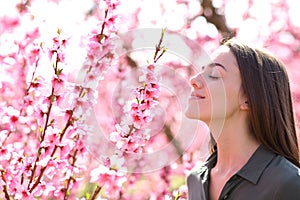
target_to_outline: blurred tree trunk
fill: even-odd
[[[204,16],[207,20],[209,22],[213,24],[214,24],[221,34],[222,34],[223,38],[230,38],[235,36],[235,31],[229,28],[226,23],[225,16],[221,14],[218,13],[216,8],[214,6],[213,8],[212,0],[200,0],[201,4],[201,5],[203,8],[203,12],[202,16]]]

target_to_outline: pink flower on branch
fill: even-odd
[[[116,131],[112,132],[110,136],[110,140],[115,143],[117,148],[128,153],[132,152],[133,153],[142,152],[144,147],[146,143],[150,138],[150,137],[146,128],[151,121],[153,117],[151,114],[151,110],[158,105],[158,100],[160,91],[159,82],[159,78],[157,74],[155,74],[155,64],[158,60],[164,53],[167,49],[165,47],[161,47],[162,39],[164,36],[164,31],[163,29],[160,40],[156,48],[153,60],[153,64],[148,65],[143,74],[139,79],[142,83],[142,85],[134,89],[132,97],[126,102],[124,109],[125,115],[121,121],[121,125],[116,124]]]
[[[85,155],[85,147],[83,143],[84,133],[84,115],[96,101],[96,88],[92,87],[97,78],[103,76],[106,69],[112,65],[115,58],[114,47],[112,39],[117,29],[117,20],[118,16],[114,11],[119,3],[115,1],[107,1],[107,7],[102,25],[98,31],[92,34],[90,45],[87,47],[88,51],[86,74],[85,82],[78,87],[78,92],[71,105],[69,100],[72,93],[69,81],[63,72],[63,65],[65,61],[65,48],[68,44],[68,40],[62,37],[61,30],[57,31],[57,36],[53,38],[51,47],[47,49],[41,44],[36,46],[36,39],[40,39],[39,28],[35,29],[31,32],[26,33],[24,41],[15,41],[16,52],[11,52],[8,57],[0,55],[0,61],[6,66],[13,64],[20,70],[17,78],[24,83],[22,98],[17,98],[23,100],[16,103],[12,102],[7,110],[0,109],[0,118],[5,123],[1,125],[0,136],[1,147],[0,151],[1,189],[5,194],[0,196],[7,199],[27,199],[56,197],[65,199],[72,198],[71,190],[76,188],[80,179],[76,178],[86,169],[77,163],[77,159]],[[51,63],[49,67],[54,69],[50,74],[36,75],[36,69],[40,64],[41,54],[45,53],[45,49]],[[5,25],[11,28],[16,28],[21,24],[18,18]],[[26,79],[26,69],[29,65],[33,67],[31,80]],[[1,82],[1,91],[10,89],[4,85],[10,82]],[[49,75],[53,77],[50,81],[43,78]],[[10,95],[16,97],[11,89],[11,94],[4,96],[1,100]],[[112,168],[117,168],[111,159]],[[78,114],[78,110],[83,113]],[[25,151],[20,151],[23,147]],[[27,88],[25,82],[28,82]]]
[[[118,197],[122,191],[122,186],[127,180],[127,179],[124,173],[120,172],[120,168],[116,168],[124,164],[122,163],[122,159],[121,157],[121,161],[118,161],[114,164],[111,159],[109,163],[109,166],[105,166],[100,164],[97,168],[93,169],[90,174],[91,178],[90,182],[99,183],[102,185],[98,187],[99,191],[95,190],[94,197],[101,191],[99,190],[104,190],[105,194],[106,194],[111,197],[115,197],[118,198]],[[112,158],[114,158],[113,155]],[[123,161],[124,163],[124,158]]]
[[[115,144],[117,149],[121,151],[116,153],[116,155],[124,156],[128,153],[142,153],[143,149],[150,137],[147,126],[152,119],[151,110],[158,105],[158,101],[160,90],[158,77],[155,73],[155,64],[160,56],[165,52],[165,48],[160,47],[161,40],[158,46],[157,46],[155,54],[159,56],[157,59],[154,55],[154,63],[149,65],[144,71],[144,73],[140,78],[141,86],[135,88],[129,100],[125,103],[124,110],[125,115],[121,118],[121,122],[119,124],[115,124],[115,131],[111,132],[110,136],[110,140]],[[102,190],[110,192],[110,196],[113,191],[122,191],[121,188],[122,184],[120,184],[119,180],[126,180],[125,175],[121,173],[123,170],[127,171],[127,169],[123,167],[125,163],[119,162],[117,166],[113,164],[111,157],[107,157],[104,162],[105,166],[101,165],[91,172],[91,182],[97,182],[101,184],[96,189],[93,196],[94,197]]]
[[[37,195],[41,197],[48,194],[50,191],[54,193],[55,188],[52,187],[45,190],[41,193],[40,187],[42,183],[50,181],[57,186],[61,185],[66,179],[68,183],[64,190],[66,195],[75,181],[70,174],[78,174],[76,163],[76,159],[73,158],[77,155],[73,152],[83,153],[82,145],[70,145],[74,142],[80,144],[78,136],[65,134],[70,126],[75,126],[74,122],[73,113],[69,111],[65,124],[62,128],[58,128],[54,113],[60,106],[59,101],[65,98],[66,90],[62,91],[67,83],[66,78],[62,73],[62,69],[57,65],[63,61],[59,55],[63,53],[61,45],[65,45],[65,42],[61,42],[54,38],[54,46],[52,50],[56,55],[53,66],[54,73],[54,77],[51,82],[44,82],[42,77],[32,79],[27,91],[27,98],[24,98],[24,106],[34,105],[33,111],[36,116],[40,115],[37,120],[41,122],[37,124],[41,126],[36,132],[38,137],[34,139],[40,143],[36,146],[37,150],[36,155],[29,154],[28,161],[25,156],[21,156],[17,159],[14,159],[14,154],[8,157],[5,149],[3,149],[3,157],[9,158],[10,169],[3,171],[2,181],[5,177],[6,196],[11,196],[17,199],[20,197],[27,198],[32,198]],[[22,121],[21,111],[12,116],[11,120],[19,123],[19,117]],[[68,173],[68,176],[64,176],[64,180],[58,182],[51,180]],[[62,170],[57,174],[57,169],[69,169],[69,171]],[[18,182],[19,186],[11,185]],[[24,107],[24,111],[28,111],[26,107]],[[64,148],[67,144],[69,148]],[[26,155],[20,151],[21,155]],[[15,148],[12,152],[19,149]],[[41,104],[33,104],[38,102]],[[67,154],[70,156],[63,155]],[[48,90],[46,91],[47,86]]]

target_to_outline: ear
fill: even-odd
[[[240,105],[240,109],[243,111],[248,111],[250,108],[248,101],[246,100],[247,101],[243,101]]]

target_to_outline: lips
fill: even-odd
[[[191,96],[192,98],[205,99],[205,96],[194,92],[192,94],[191,92]]]

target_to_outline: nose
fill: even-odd
[[[201,74],[199,74],[195,76],[190,79],[190,83],[193,88],[199,89],[203,87],[204,87],[205,82]]]

